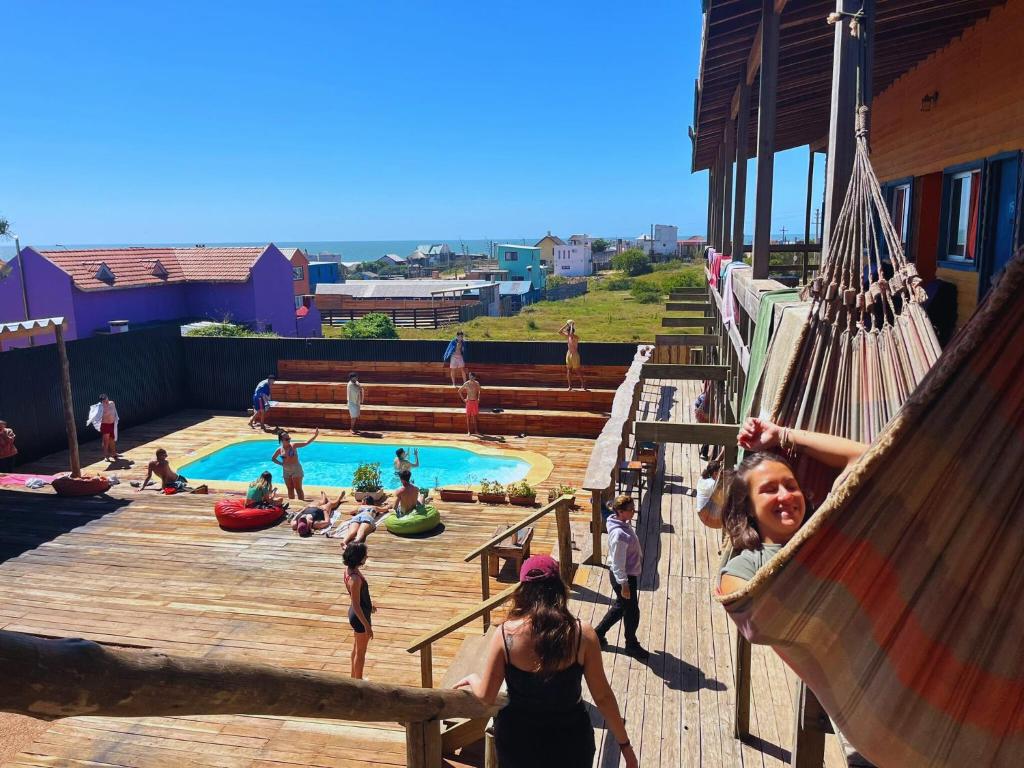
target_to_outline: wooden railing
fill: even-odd
[[[250,715],[405,723],[407,765],[416,768],[441,768],[440,740],[433,737],[441,718],[490,718],[500,707],[486,705],[467,690],[438,690],[365,682],[333,673],[281,668],[265,664],[181,657],[158,652],[114,649],[83,639],[52,640],[0,630],[0,710],[47,720],[78,716],[139,717],[171,716]]]

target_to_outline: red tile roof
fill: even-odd
[[[76,287],[83,290],[104,290],[190,282],[245,282],[249,278],[252,266],[269,246],[260,247],[130,248],[78,250],[46,250],[38,252],[71,276]],[[97,272],[104,264],[114,276],[113,282],[98,279]],[[156,262],[162,266],[166,274],[161,274]]]

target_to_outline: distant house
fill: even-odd
[[[317,260],[308,262],[308,271],[309,293],[315,294],[317,286],[322,283],[336,283],[343,282],[340,263],[333,261],[321,261]]]
[[[498,283],[502,306],[502,315],[516,315],[522,308],[542,299],[543,291],[534,288],[531,282],[527,280],[521,281],[511,281],[505,280]]]
[[[386,254],[375,260],[375,263],[389,264],[392,266],[402,266],[406,264],[406,259],[396,254]]]
[[[288,259],[292,266],[293,294],[296,298],[296,307],[301,306],[300,297],[311,294],[308,270],[309,260],[306,254],[302,250],[295,248],[289,248],[285,249],[281,249],[283,254]]]
[[[569,239],[568,244],[573,245],[584,246],[589,249],[592,249],[594,238],[586,234],[574,234]]]
[[[590,276],[593,272],[593,260],[590,246],[582,244],[567,244],[554,247],[553,273],[560,276],[569,277]]]
[[[500,315],[501,307],[498,283],[491,281],[428,279],[407,279],[403,280],[362,280],[333,285],[323,284],[317,287],[316,306],[328,321],[353,319],[371,312],[382,312],[397,318],[416,310],[427,318],[435,308],[441,315],[438,321],[457,322],[468,313],[473,316],[484,314],[495,316]]]
[[[427,257],[428,263],[432,265],[441,265],[449,263],[453,256],[451,249],[446,243],[437,243],[435,244],[421,244],[415,251]]]
[[[565,245],[565,243],[560,237],[552,235],[550,231],[534,245],[541,249],[541,261],[547,264],[553,264],[553,250],[555,246]]]
[[[703,251],[707,244],[706,237],[699,235],[694,235],[677,241],[677,251],[680,258],[697,258],[703,255]]]
[[[507,270],[512,280],[527,280],[531,282],[534,288],[542,290],[546,284],[546,275],[541,264],[541,251],[540,247],[508,244],[500,244],[495,247],[499,264],[499,268]]]
[[[108,330],[111,321],[126,320],[131,324],[198,319],[234,322],[292,337],[298,333],[291,262],[272,244],[260,247],[228,248],[117,248],[82,250],[44,250],[24,247],[9,279],[0,280],[0,322],[20,320],[27,316],[22,302],[21,275],[23,269],[28,318],[65,316],[67,323],[65,338],[72,340]]]

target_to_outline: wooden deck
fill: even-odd
[[[257,660],[300,669],[347,671],[351,640],[337,544],[321,537],[301,541],[283,526],[255,533],[221,532],[211,516],[214,497],[137,494],[125,483],[112,491],[110,500],[59,501],[48,492],[0,491],[0,564],[0,628],[57,637],[80,636],[124,646],[149,647],[192,656]],[[733,627],[708,593],[718,554],[717,533],[703,529],[691,508],[697,468],[696,449],[670,445],[666,452],[666,486],[647,496],[638,529],[647,551],[643,579],[641,640],[653,653],[647,664],[610,652],[605,663],[644,766],[781,766],[788,755],[793,679],[770,650],[754,648],[752,738],[742,745],[731,737]],[[405,736],[398,725],[247,717],[131,719],[77,718],[55,722],[7,766],[285,768],[289,766],[403,765]],[[496,524],[521,518],[524,509],[446,503],[443,533],[425,539],[401,539],[380,531],[369,540],[372,556],[365,570],[379,608],[365,673],[371,680],[418,684],[418,658],[402,650],[415,637],[479,601],[479,567],[461,557],[492,535]],[[236,434],[249,434],[244,418],[187,412],[125,431],[120,442],[137,466],[118,473],[123,481],[139,477],[157,444],[181,464],[187,452]],[[580,484],[593,441],[550,438],[509,438],[505,446],[544,452],[556,466],[545,487],[559,483]],[[604,568],[581,568],[574,605],[583,618],[598,621],[611,595]],[[653,418],[687,409],[695,394],[670,382],[652,383],[645,403]],[[434,647],[435,679],[440,679],[465,637],[480,630],[475,622]],[[618,749],[600,728],[597,766],[618,766]],[[538,524],[533,551],[549,551],[555,544],[554,520]],[[65,467],[60,453],[23,471],[55,471]],[[828,768],[843,764],[834,739],[830,738]],[[98,458],[98,443],[83,447],[83,462]],[[389,433],[386,438],[409,443],[424,435]]]

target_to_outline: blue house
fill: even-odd
[[[500,269],[508,270],[508,279],[515,281],[530,281],[534,290],[543,290],[546,284],[546,275],[541,263],[541,248],[531,246],[507,244],[496,245],[496,251]]]
[[[342,282],[339,264],[334,261],[310,261],[308,265],[309,285],[309,290],[310,294],[316,294],[316,285],[319,283],[337,283]]]

